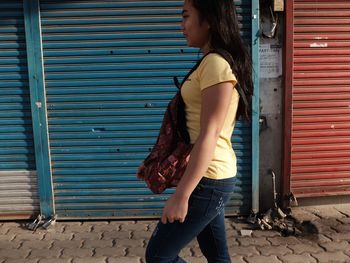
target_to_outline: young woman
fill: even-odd
[[[185,0],[182,13],[183,17],[182,30],[189,46],[201,48],[204,55],[198,67],[182,85],[181,92],[185,104],[186,122],[191,141],[194,145],[187,168],[183,177],[179,183],[174,194],[168,199],[164,208],[161,220],[156,227],[146,249],[146,263],[157,263],[186,262],[177,255],[192,239],[197,238],[201,251],[210,263],[231,262],[226,241],[224,214],[224,207],[230,198],[234,188],[234,179],[236,175],[236,157],[232,148],[231,139],[235,121],[240,116],[249,120],[250,112],[250,105],[252,93],[251,60],[246,47],[240,36],[235,8],[233,0]]]

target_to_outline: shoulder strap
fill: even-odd
[[[175,86],[180,90],[183,84],[189,77],[198,67],[202,61],[208,54],[212,53],[214,52],[210,52],[205,55],[199,60],[196,63],[186,75],[181,83],[181,85],[177,77],[175,76],[173,79]]]
[[[231,67],[232,67],[231,63],[234,63],[232,56],[226,51],[224,50],[214,50],[216,51],[211,51],[209,52],[205,55],[198,61],[197,62],[187,74],[184,78],[181,84],[176,76],[173,78],[175,86],[180,90],[183,84],[188,78],[198,67],[204,58],[208,55],[212,53],[216,53],[220,55],[227,60]],[[243,102],[246,107],[249,107],[249,104],[246,96],[241,87],[239,83],[237,83],[235,87],[239,94]]]

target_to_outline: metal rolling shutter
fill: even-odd
[[[306,197],[350,194],[350,73],[350,1],[340,0],[329,1],[323,0],[294,0],[293,16],[294,20],[293,79],[292,104],[293,109],[292,120],[291,185],[291,191],[298,197]]]
[[[33,141],[29,89],[26,56],[24,23],[22,1],[1,1],[0,6],[0,50],[1,61],[0,72],[0,171],[0,219],[16,219],[29,218],[39,211],[39,203]]]
[[[172,190],[168,190],[163,195],[153,195],[135,175],[138,166],[147,155],[156,139],[166,105],[176,91],[172,81],[173,76],[183,77],[198,58],[197,50],[187,48],[180,29],[182,1],[41,1],[41,11],[50,139],[51,148],[56,212],[60,218],[85,217],[144,217],[158,215]],[[229,214],[249,211],[251,202],[251,150],[250,127],[239,123],[233,141],[239,161],[238,191],[227,210]],[[250,40],[250,1],[246,2],[238,11],[246,23],[243,30],[248,41]]]

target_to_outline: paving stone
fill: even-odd
[[[295,254],[286,254],[288,255],[278,256],[278,258],[284,263],[300,263],[304,262],[311,263],[315,263],[317,262],[315,258],[308,254],[303,254],[299,255]]]
[[[22,259],[27,257],[30,252],[30,250],[28,249],[22,249],[24,250],[16,249],[0,249],[0,254],[3,259]]]
[[[153,220],[129,220],[131,221],[125,220],[110,220],[109,223],[111,225],[120,225],[124,223],[130,222],[132,224],[139,223],[137,222],[149,223],[156,222]]]
[[[327,225],[322,222],[318,221],[316,221],[312,224],[317,228],[318,233],[327,234],[332,234],[336,233],[336,230],[331,227],[332,226]]]
[[[249,263],[267,263],[265,262],[274,263],[281,263],[281,261],[275,256],[267,256],[257,255],[259,256],[246,257],[245,260]]]
[[[338,233],[330,235],[329,234],[325,235],[333,240],[331,241],[339,242],[344,240],[346,241],[350,241],[350,232],[346,232],[348,233]]]
[[[6,241],[8,242],[14,239],[16,235],[17,234],[11,233],[13,234],[0,234],[0,241]]]
[[[149,220],[119,220],[117,221],[121,224],[134,224],[146,222]],[[156,221],[158,220],[153,220]]]
[[[191,252],[192,252],[191,256],[193,255],[195,257],[203,257],[203,253],[201,251],[199,247],[191,247]]]
[[[0,235],[6,235],[9,230],[9,228],[2,226],[0,228]]]
[[[83,225],[85,224],[77,226],[73,225],[65,225],[64,230],[63,232],[66,233],[82,233],[91,232],[91,231],[93,227],[92,225]]]
[[[350,232],[350,224],[340,224],[338,225],[333,227],[336,231],[341,233],[342,232]]]
[[[198,242],[196,238],[195,238],[187,245],[190,247],[199,247],[199,246]]]
[[[122,248],[114,247],[112,248],[97,248],[96,247],[94,256],[97,257],[104,257],[102,256],[109,257],[124,257],[126,254],[126,249]]]
[[[305,207],[305,210],[310,212],[322,218],[341,218],[346,216],[342,214],[336,209],[335,209],[334,205],[322,205],[320,206],[311,206]]]
[[[111,231],[107,232],[103,232],[102,234],[102,238],[103,240],[112,239],[129,239],[131,236],[131,232],[127,231]]]
[[[138,263],[142,262],[141,259],[142,258],[136,257],[109,257],[107,260],[108,263]]]
[[[53,242],[52,247],[53,248],[64,249],[68,248],[69,249],[77,249],[82,247],[83,241],[81,240],[70,240],[66,241],[62,240],[57,240]]]
[[[233,246],[235,247],[230,247],[229,250],[230,255],[237,256],[235,255],[247,257],[252,256],[260,254],[259,253],[256,248],[252,246],[247,247],[237,246]]]
[[[71,233],[48,233],[44,236],[43,240],[72,240],[73,236],[73,234]]]
[[[240,236],[239,231],[237,230],[230,229],[226,230],[226,237],[229,238],[235,238]]]
[[[350,257],[350,249],[348,249],[342,252],[344,253],[348,256]],[[349,246],[350,248],[350,244],[349,242]]]
[[[298,244],[302,243],[295,237],[291,236],[287,237],[268,237],[267,240],[271,242],[272,245],[291,245]]]
[[[319,219],[320,218],[311,212],[304,209],[302,208],[304,207],[294,207],[296,208],[292,208],[292,216],[301,221],[305,221],[307,220],[314,221]]]
[[[243,258],[242,256],[232,256],[230,257],[232,262],[235,263],[246,263],[246,262]]]
[[[239,244],[237,240],[235,239],[237,238],[227,238],[227,246],[230,247],[235,246],[239,246]]]
[[[350,246],[348,242],[347,241],[344,241],[340,242],[335,242],[321,243],[320,246],[322,247],[328,252],[344,251],[348,251],[350,250]]]
[[[35,240],[40,241],[38,240],[43,240],[44,236],[44,234],[28,233],[21,233],[16,235],[14,240],[27,240],[31,241]]]
[[[25,258],[27,259],[8,259],[3,262],[5,263],[38,263],[39,259],[31,259]],[[2,262],[1,260],[0,258],[0,262]]]
[[[85,248],[76,249],[66,248],[68,249],[63,249],[61,257],[63,258],[67,258],[84,257],[89,257],[93,255],[93,250],[91,249],[83,249]]]
[[[340,262],[338,263],[350,262],[350,257],[339,251],[337,252],[324,252],[316,254],[313,254],[311,255],[317,259],[319,263],[330,263],[328,262],[336,263]]]
[[[52,259],[54,258],[49,258],[47,259],[39,259],[41,260],[37,263],[71,263],[72,259],[58,258]]]
[[[265,256],[269,256],[273,255],[277,256],[282,255],[291,254],[293,251],[286,246],[282,246],[284,245],[280,246],[265,246],[261,247],[257,246],[256,248],[260,253],[261,255]]]
[[[324,250],[316,244],[312,245],[308,244],[297,244],[293,245],[288,245],[288,248],[292,249],[294,253],[294,254],[313,253],[323,252]]]
[[[191,263],[207,263],[207,259],[206,261],[205,257],[201,256],[203,257],[182,257],[186,262]]]
[[[343,224],[350,224],[350,217],[345,217],[347,218],[338,218],[337,220]]]
[[[105,263],[107,259],[106,257],[84,257],[82,258],[74,258],[72,262],[73,263]]]
[[[192,250],[191,248],[187,246],[188,247],[183,248],[180,253],[179,256],[183,258],[184,257],[190,257],[194,256],[192,254]],[[203,256],[202,252],[199,256]],[[145,249],[144,250],[145,252]]]
[[[268,246],[272,244],[265,238],[267,237],[258,237],[254,238],[250,237],[237,237],[237,240],[240,245],[245,246],[255,245],[256,246]]]
[[[113,240],[85,240],[82,247],[85,248],[91,248],[93,249],[97,248],[112,247],[113,245]]]
[[[46,230],[42,230],[45,232],[56,233],[63,233],[65,228],[65,225],[63,225],[60,223],[57,222],[53,224]]]
[[[340,223],[342,222],[338,222],[340,221],[336,218],[323,218],[319,220],[320,223],[327,226],[332,227],[332,228],[337,226],[342,224]]]
[[[110,224],[106,225],[103,225],[91,226],[91,232],[95,232],[97,233],[101,232],[116,231],[120,231],[120,226],[115,225],[111,225]]]
[[[343,214],[344,214],[348,217],[346,218],[350,218],[350,206],[347,204],[338,204],[340,205],[336,205],[335,208],[335,209]]]
[[[90,221],[80,222],[82,221],[62,221],[59,223],[63,226],[74,226],[78,227],[84,224],[89,224]]]
[[[324,236],[326,235],[321,234],[320,233],[317,237],[319,243],[325,243],[333,241],[328,237]]]
[[[251,229],[251,225],[247,223],[237,222],[231,224],[234,230],[238,230],[238,231],[242,229],[249,229],[249,230]]]
[[[140,247],[144,247],[144,240],[138,239],[116,239],[115,238],[114,243],[116,247],[129,248]]]
[[[151,232],[147,231],[134,231],[132,232],[131,233],[131,238],[134,239],[150,239],[150,238],[152,234]]]
[[[133,224],[125,224],[125,223],[120,225],[121,229],[119,230],[124,231],[147,231],[148,229],[148,225],[143,223]]]
[[[100,240],[102,237],[102,233],[98,233],[91,232],[87,233],[74,233],[73,236],[73,240]]]
[[[179,254],[180,257],[190,257],[192,256],[192,252],[190,247],[187,247],[183,248]]]
[[[42,240],[38,241],[34,241],[24,240],[20,248],[21,249],[47,249],[51,247],[52,241],[46,241]],[[12,240],[11,244],[13,242]]]
[[[111,223],[108,221],[104,220],[101,220],[97,221],[86,221],[81,224],[84,226],[93,226],[104,225],[108,225]]]
[[[22,228],[25,223],[26,222],[19,221],[17,222],[7,222],[3,223],[3,226],[5,226],[9,228]]]
[[[252,233],[252,237],[272,237],[281,236],[281,233],[280,233],[276,231],[260,230],[254,230]]]
[[[231,222],[226,219],[225,222],[225,227],[226,231],[235,230],[235,229],[232,224]]]
[[[156,219],[151,219],[149,220],[145,219],[141,219],[143,220],[135,220],[135,223],[137,223],[141,222],[147,224],[151,224],[156,223],[160,220]],[[123,223],[126,221],[120,220],[122,221],[117,221]]]
[[[148,226],[147,231],[149,231],[153,232],[155,228],[158,223],[159,222],[153,222],[155,223],[148,224],[147,226],[147,228]]]
[[[0,240],[0,249],[15,249],[20,247],[22,243],[22,241],[14,241]]]
[[[32,249],[28,258],[32,259],[39,258],[47,258],[49,259],[54,258],[58,258],[61,254],[61,249]]]
[[[134,257],[144,257],[145,255],[145,248],[141,247],[137,247],[130,249],[131,248],[127,248],[126,251],[126,256],[129,257],[129,256]]]

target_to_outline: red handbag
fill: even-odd
[[[156,143],[150,153],[139,168],[137,174],[138,178],[144,180],[149,188],[155,193],[160,194],[167,188],[176,186],[184,173],[188,162],[193,145],[189,143],[189,135],[183,135],[179,126],[179,120],[184,117],[184,103],[181,96],[180,91],[178,91],[174,98],[169,103],[166,110]],[[182,124],[186,125],[185,120]],[[183,116],[178,115],[183,114]]]

